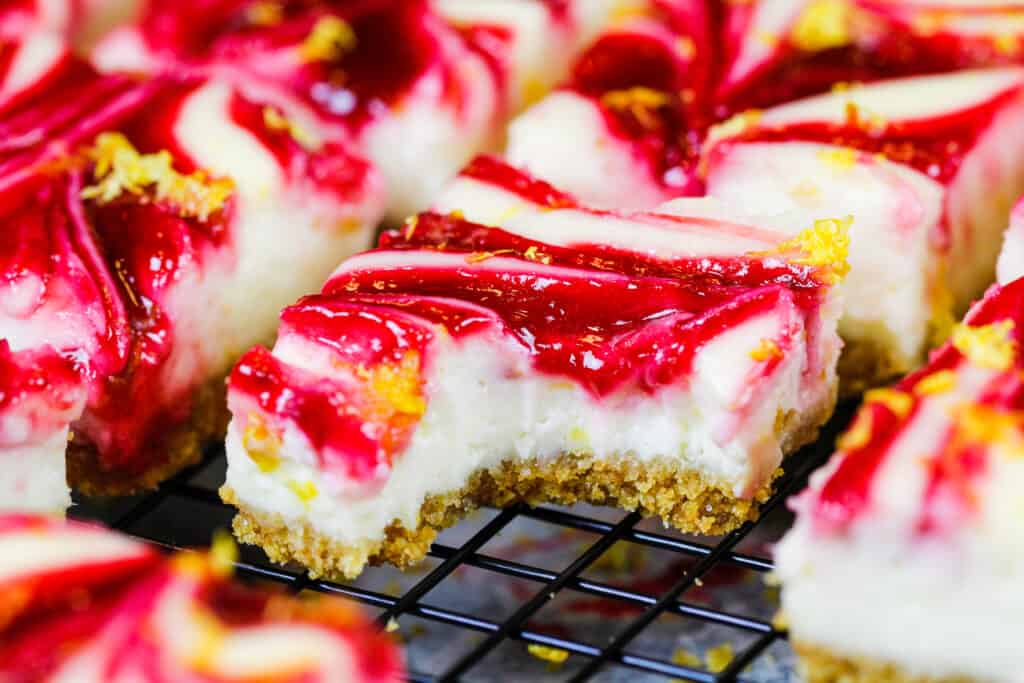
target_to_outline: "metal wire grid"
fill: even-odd
[[[428,554],[441,562],[417,583],[398,597],[348,584],[309,578],[299,569],[242,559],[235,565],[238,576],[280,583],[295,591],[311,590],[341,596],[381,609],[377,621],[382,627],[403,614],[484,634],[482,640],[445,671],[409,673],[408,680],[415,682],[462,680],[476,665],[508,639],[560,649],[587,661],[565,679],[572,682],[589,680],[610,664],[681,680],[702,683],[745,682],[743,670],[786,634],[761,619],[681,601],[685,593],[719,565],[731,565],[765,574],[774,568],[769,558],[737,552],[735,548],[757,525],[749,522],[710,546],[634,528],[642,516],[631,512],[615,524],[549,507],[535,507],[519,504],[500,511],[474,535],[458,547],[435,543]],[[727,668],[715,674],[643,654],[630,646],[659,615],[674,614],[746,632],[754,638],[747,647],[736,653]],[[644,609],[602,648],[570,638],[557,637],[529,629],[526,622],[561,591],[574,591]],[[482,547],[518,516],[597,535],[596,540],[565,569],[557,572],[479,553]],[[424,597],[463,565],[535,583],[538,590],[509,617],[500,621],[485,619],[424,601]],[[696,562],[662,595],[650,595],[583,578],[582,573],[620,540],[690,557]],[[192,483],[197,469],[176,476],[157,491],[135,501],[106,521],[114,528],[170,549],[180,547],[162,534],[139,532],[136,528],[160,506],[185,501],[219,507],[229,514],[214,488]],[[805,483],[808,474],[824,461],[841,418],[825,429],[826,437],[791,459],[770,500],[762,506],[762,519]],[[88,508],[71,513],[75,516],[95,517]]]

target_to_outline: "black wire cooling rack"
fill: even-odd
[[[400,590],[368,587],[364,581],[350,583],[311,579],[299,568],[271,564],[259,550],[244,546],[235,570],[240,577],[283,584],[294,591],[314,591],[347,597],[370,607],[382,628],[394,629],[405,616],[477,634],[465,650],[433,670],[412,670],[409,681],[461,681],[484,675],[483,680],[506,679],[502,673],[476,673],[482,661],[510,642],[519,641],[543,654],[570,655],[573,665],[544,673],[551,680],[580,681],[605,678],[610,668],[621,672],[614,680],[632,680],[645,676],[703,683],[750,682],[749,667],[787,636],[772,625],[770,615],[738,612],[688,599],[691,593],[719,568],[741,569],[763,577],[774,568],[768,552],[741,552],[738,548],[759,526],[751,523],[711,542],[637,528],[642,519],[637,513],[621,514],[616,521],[549,506],[532,508],[523,504],[490,512],[492,517],[456,544],[445,543],[443,534],[430,550],[433,565]],[[233,512],[218,498],[217,489],[223,478],[224,454],[214,452],[204,465],[180,474],[150,495],[100,504],[81,502],[72,509],[73,517],[99,520],[116,529],[171,549],[205,544],[215,529],[228,526]],[[733,652],[724,668],[652,653],[642,644],[642,635],[655,621],[672,615],[686,619],[677,628],[715,626],[738,634],[745,645]],[[525,519],[532,523],[578,532],[589,538],[571,563],[557,570],[484,553],[484,547],[514,522]],[[656,592],[624,583],[591,579],[586,573],[612,546],[623,543],[672,554],[685,562],[674,584]],[[498,578],[515,579],[524,587],[509,614],[498,617],[468,613],[432,599],[433,593],[466,567],[492,574],[482,585]],[[531,619],[566,592],[628,607],[602,623],[611,634],[598,645],[581,638],[531,627]],[[851,413],[847,407],[824,430],[818,443],[791,457],[772,497],[762,508],[762,520],[780,508],[787,497],[804,486],[807,475],[827,458],[835,435]],[[386,571],[397,572],[387,568],[368,568],[363,577]],[[520,656],[528,659],[528,647],[519,646]]]

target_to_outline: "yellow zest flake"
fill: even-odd
[[[671,660],[674,664],[695,669],[702,667],[703,663],[699,657],[685,648],[680,647],[673,652]]]
[[[696,46],[692,38],[684,36],[679,38],[675,43],[676,50],[680,57],[686,61],[690,61],[696,56],[697,50]]]
[[[790,190],[789,194],[795,198],[812,198],[817,197],[820,193],[820,189],[818,185],[809,179],[803,179],[795,186]]]
[[[914,388],[914,393],[923,396],[935,395],[947,392],[953,389],[956,384],[956,373],[952,370],[947,369],[934,372],[930,374],[918,381]]]
[[[419,219],[418,216],[412,216],[406,220],[405,225],[404,239],[409,240],[413,237],[418,226]]]
[[[619,109],[627,109],[637,105],[653,108],[657,108],[670,103],[671,99],[667,93],[642,86],[638,86],[629,89],[609,91],[602,96],[602,103],[610,108]]]
[[[511,249],[502,249],[494,251],[474,252],[466,257],[466,262],[470,264],[477,264],[495,257],[515,252]]]
[[[141,195],[149,188],[153,189],[157,201],[166,201],[178,208],[182,215],[204,221],[213,213],[221,209],[234,190],[234,184],[228,179],[211,180],[200,170],[186,176],[174,170],[172,157],[166,150],[153,154],[140,154],[123,134],[108,132],[99,135],[87,155],[95,164],[93,173],[96,183],[83,189],[81,195],[83,199],[94,199],[101,203],[108,203],[126,193]]]
[[[524,253],[524,256],[527,260],[544,264],[546,265],[552,263],[552,258],[551,256],[540,251],[537,246],[529,246]]]
[[[793,264],[810,266],[823,269],[822,277],[828,284],[838,284],[849,271],[848,257],[850,241],[849,231],[854,217],[849,216],[843,219],[817,219],[812,228],[805,230],[792,239],[782,243],[774,253],[784,254],[795,252],[802,252],[803,256],[790,260]]]
[[[757,362],[764,362],[773,359],[779,359],[783,358],[783,354],[780,348],[776,342],[770,339],[761,339],[757,348],[750,352],[750,357]]]
[[[615,25],[627,22],[636,19],[643,19],[648,18],[652,15],[653,9],[651,3],[645,0],[620,0],[613,7],[609,15],[609,24]]]
[[[734,656],[734,651],[731,643],[727,642],[708,650],[705,655],[705,659],[708,670],[712,673],[719,673],[725,670],[733,660]]]
[[[215,532],[213,537],[209,557],[210,567],[217,576],[227,577],[232,574],[239,555],[238,548],[232,536],[226,530],[220,529]]]
[[[307,150],[315,150],[317,147],[317,141],[309,132],[289,119],[276,108],[268,106],[264,108],[263,113],[264,123],[269,130],[286,132],[301,146]]]
[[[269,0],[265,0],[254,3],[246,11],[246,19],[251,25],[266,26],[272,26],[280,23],[284,19],[283,9],[280,3]]]
[[[276,470],[280,465],[279,453],[281,445],[281,440],[279,436],[267,427],[260,415],[251,414],[248,418],[246,428],[243,433],[243,447],[250,458],[263,473],[270,473]]]
[[[952,343],[969,361],[983,368],[1000,371],[1008,370],[1013,363],[1017,349],[1017,344],[1011,334],[1014,328],[1013,320],[1005,320],[987,325],[975,327],[963,324],[956,325],[953,330]]]
[[[404,355],[400,364],[387,363],[376,366],[369,370],[363,369],[359,372],[367,381],[374,395],[384,400],[393,411],[417,417],[422,416],[426,409],[426,401],[422,394],[420,382],[420,360],[418,352],[410,351]]]
[[[589,435],[586,430],[578,426],[575,426],[570,429],[569,436],[570,440],[576,444],[585,445],[589,444]]]
[[[521,107],[525,108],[540,101],[548,92],[550,88],[548,82],[537,76],[533,76],[524,80],[521,90]]]
[[[887,120],[879,114],[865,110],[853,100],[850,100],[845,103],[845,110],[846,124],[852,127],[859,128],[873,134],[881,134],[887,128],[888,124]],[[884,155],[881,155],[883,159],[888,158]]]
[[[735,138],[742,136],[749,130],[756,127],[760,123],[761,114],[760,110],[752,109],[732,116],[722,123],[712,126],[708,134],[707,148],[709,149],[715,143],[721,140]]]
[[[836,169],[843,170],[848,170],[853,168],[856,164],[858,158],[858,154],[857,150],[847,147],[827,147],[818,151],[817,157],[826,164]]]
[[[629,89],[609,91],[602,96],[601,101],[604,106],[619,111],[629,111],[645,128],[654,129],[659,123],[651,117],[650,111],[669,105],[672,101],[672,97],[667,93],[650,88],[638,86]]]
[[[831,93],[845,93],[858,88],[862,87],[862,83],[855,81],[837,81],[831,87]]]
[[[287,487],[305,504],[307,504],[317,497],[319,492],[315,484],[310,481],[300,482],[292,480],[287,482]]]
[[[839,450],[848,452],[858,450],[868,445],[871,440],[873,423],[871,410],[862,409],[858,413],[853,423],[837,440],[836,445]]]
[[[219,620],[207,610],[196,609],[193,614],[193,623],[190,631],[195,648],[188,658],[189,664],[200,671],[210,670],[215,659],[220,651],[227,636],[226,631]]]
[[[993,39],[993,45],[997,53],[1003,56],[1010,57],[1017,56],[1021,50],[1021,44],[1018,36],[1013,34],[1004,34],[996,35]]]
[[[796,47],[802,50],[815,52],[848,45],[851,41],[850,27],[851,21],[851,8],[846,0],[812,0],[799,17],[791,32],[791,40]]]
[[[866,393],[864,399],[866,403],[875,403],[883,405],[892,413],[900,419],[904,419],[909,414],[913,407],[914,401],[913,397],[905,392],[896,389],[886,388],[872,389]]]
[[[955,412],[957,438],[963,442],[987,446],[994,445],[1002,445],[1004,450],[1024,454],[1024,411],[1009,411],[996,407],[972,403],[959,405]]]
[[[548,662],[554,665],[559,666],[565,662],[569,656],[569,652],[565,650],[534,643],[532,643],[527,646],[528,653],[537,658]]]
[[[755,40],[766,48],[773,49],[777,47],[779,42],[779,36],[774,33],[766,31],[757,31],[754,35]]]
[[[355,32],[349,24],[338,16],[330,15],[319,18],[311,32],[299,48],[300,57],[307,62],[315,62],[322,61],[326,62],[338,60],[357,46],[357,38]]]
[[[199,552],[191,551],[186,551],[174,555],[170,563],[173,570],[177,573],[197,580],[201,580],[205,578],[210,570],[210,563],[206,556]]]

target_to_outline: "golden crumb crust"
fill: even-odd
[[[838,372],[840,380],[840,395],[845,398],[855,397],[867,390],[888,384],[910,372],[923,362],[923,358],[918,362],[895,356],[892,350],[896,343],[883,341],[888,334],[884,328],[879,327],[871,337],[864,339],[846,339],[838,364]]]
[[[783,470],[777,469],[750,499],[737,498],[729,487],[705,477],[701,472],[683,467],[679,460],[667,458],[645,463],[629,457],[597,458],[590,454],[566,453],[552,460],[520,459],[505,461],[496,467],[476,471],[462,489],[428,496],[422,505],[417,526],[411,530],[397,520],[387,527],[381,539],[367,540],[356,545],[338,541],[318,532],[307,521],[285,520],[281,515],[248,508],[227,484],[219,492],[224,501],[240,509],[232,525],[239,541],[261,547],[273,561],[281,563],[297,562],[308,568],[311,576],[356,578],[367,564],[389,563],[404,569],[423,560],[437,534],[482,505],[502,507],[521,501],[533,505],[552,503],[569,505],[580,503],[611,506],[659,517],[667,524],[688,534],[721,535],[758,518],[759,506],[771,496],[772,484]],[[782,451],[788,454],[817,439],[820,426],[832,415],[836,399],[835,393],[813,414],[790,413],[780,416],[776,432],[783,436]]]
[[[102,497],[128,495],[152,489],[181,470],[199,462],[207,444],[225,434],[230,415],[226,403],[226,385],[222,376],[204,385],[194,394],[191,413],[187,421],[171,430],[161,439],[150,446],[152,452],[158,454],[147,468],[140,472],[118,472],[104,468],[98,457],[98,451],[92,443],[76,439],[69,442],[67,452],[67,476],[69,487],[85,495]]]
[[[956,676],[940,678],[910,674],[895,664],[862,657],[851,657],[838,655],[825,648],[799,641],[794,641],[793,646],[799,657],[798,668],[804,683],[984,683],[977,679]]]
[[[317,532],[309,523],[284,520],[281,516],[247,509],[228,486],[221,488],[221,498],[241,509],[234,521],[234,532],[240,541],[262,547],[273,561],[284,563],[295,560],[308,568],[312,577],[341,575],[351,579],[359,575],[366,564],[390,563],[404,569],[422,560],[439,531],[450,526],[481,505],[501,507],[515,502],[572,504],[581,502],[613,506],[659,517],[672,526],[688,533],[721,534],[757,517],[758,505],[770,496],[770,484],[758,491],[752,500],[737,499],[729,491],[692,470],[682,470],[665,462],[650,464],[624,458],[606,461],[578,454],[566,454],[552,461],[524,460],[507,461],[495,468],[477,471],[461,490],[427,497],[419,513],[419,526],[410,530],[396,520],[387,528],[383,539],[353,545],[341,543]]]

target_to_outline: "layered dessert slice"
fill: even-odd
[[[275,561],[298,560],[316,574],[357,576],[367,562],[387,561],[404,567],[422,558],[438,531],[480,504],[589,501],[645,511],[686,532],[719,533],[754,517],[785,455],[813,438],[834,404],[837,351],[835,283],[845,270],[846,221],[823,220],[792,241],[775,231],[708,215],[690,218],[655,214],[619,215],[574,208],[520,212],[498,229],[449,214],[425,213],[382,238],[381,248],[342,263],[321,292],[285,309],[275,350],[253,349],[234,369],[229,386],[228,475],[222,496],[241,509],[234,526],[239,539],[261,545]],[[514,195],[516,182],[497,189]]]
[[[193,72],[199,70],[233,78],[242,88],[277,97],[279,106],[312,110],[316,126],[328,139],[339,135],[355,141],[385,176],[389,192],[389,218],[395,223],[428,206],[439,189],[474,155],[499,144],[506,119],[517,107],[540,96],[552,81],[561,78],[578,44],[611,16],[619,0],[556,2],[533,0],[512,3],[499,0],[389,0],[371,3],[258,2],[254,0],[223,0],[219,2],[145,3],[138,21],[113,33],[94,50],[94,61],[106,70]]]
[[[367,163],[337,143],[318,145],[302,137],[278,109],[247,98],[223,82],[155,80],[139,84],[119,76],[97,77],[80,64],[71,89],[52,92],[1,112],[0,212],[7,227],[0,241],[0,353],[4,367],[0,425],[0,509],[56,510],[69,503],[64,464],[67,449],[69,484],[88,494],[116,494],[150,487],[181,467],[198,460],[204,440],[222,433],[226,420],[222,379],[234,361],[251,344],[272,338],[279,308],[323,280],[339,259],[368,245],[385,201],[378,178]]]
[[[837,82],[873,81],[878,79],[1020,63],[1024,57],[1024,17],[1018,2],[979,2],[952,0],[756,0],[726,5],[721,19],[722,73],[715,96],[718,106],[735,110],[767,106],[828,90]]]
[[[838,441],[839,451],[812,479],[811,487],[796,500],[797,523],[776,549],[776,572],[782,583],[782,611],[808,683],[915,682],[919,681],[1010,683],[1020,680],[1019,634],[1024,625],[1024,605],[1019,591],[1024,555],[1019,519],[1024,499],[1024,398],[1020,331],[1024,328],[1024,279],[993,287],[953,332],[952,341],[933,356],[930,364],[893,388],[871,391],[849,431]]]
[[[571,75],[564,85],[515,119],[509,127],[506,156],[511,163],[569,192],[591,206],[624,210],[650,209],[670,199],[702,192],[696,170],[701,140],[711,113],[708,109],[712,54],[709,12],[702,1],[661,2],[643,12],[632,13],[607,28],[575,62]]]
[[[704,164],[708,193],[725,202],[768,213],[800,209],[821,217],[837,214],[855,216],[850,255],[851,274],[844,284],[846,308],[840,331],[848,344],[840,373],[852,383],[871,384],[919,366],[933,336],[943,339],[952,321],[951,312],[959,313],[992,282],[999,240],[1013,202],[1024,190],[1024,140],[1016,133],[1024,123],[1023,70],[1014,67],[888,80],[800,100],[762,111],[751,110],[713,129],[706,146]]]
[[[229,542],[215,545],[211,554],[183,553],[169,558],[142,544],[87,524],[58,522],[34,517],[0,516],[0,608],[0,679],[25,683],[61,682],[88,683],[127,680],[149,683],[189,680],[198,683],[225,683],[236,681],[355,683],[385,683],[402,680],[401,656],[390,639],[376,630],[354,606],[328,598],[301,600],[281,593],[246,587],[229,580],[235,547]]]

